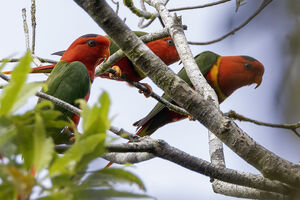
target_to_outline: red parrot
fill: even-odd
[[[257,84],[256,89],[261,84],[264,71],[264,67],[260,62],[253,58],[248,56],[220,56],[210,51],[206,51],[199,54],[195,57],[195,60],[202,74],[203,74],[210,85],[215,91],[218,97],[219,103],[221,103],[237,89],[241,87],[255,83]],[[133,124],[138,130],[136,134],[142,136],[150,135],[159,128],[167,124],[187,118],[186,116],[179,114],[170,110],[161,103],[158,103],[147,116]],[[184,68],[182,68],[177,75],[192,87],[192,83],[188,77]],[[170,97],[165,94],[161,96],[174,104],[176,104]],[[109,161],[105,168],[110,167],[113,163]]]
[[[176,62],[180,59],[172,39],[171,37],[167,37],[161,39],[149,42],[146,44],[166,65],[170,65]],[[119,73],[124,75],[131,81],[137,82],[141,80],[147,76],[135,66],[127,57],[123,57],[123,58],[114,64],[114,66],[118,66],[120,72]],[[119,50],[118,46],[110,39],[111,43],[111,48],[110,46],[111,54],[112,54]],[[118,77],[110,77],[108,73],[105,73],[100,75],[100,77],[105,78],[106,78],[123,81],[117,76]],[[144,35],[148,33],[143,32],[139,32],[135,31],[134,33],[139,37]]]
[[[156,55],[162,59],[166,65],[170,65],[174,63],[180,59],[172,39],[171,37],[167,37],[161,39],[150,42],[146,44]],[[105,78],[122,81],[118,75],[123,74],[131,81],[137,82],[141,80],[147,76],[141,72],[126,56],[114,64],[114,69],[116,69],[118,76],[112,76],[108,73],[101,74],[100,77]],[[53,68],[55,64],[51,65],[33,68],[31,73],[50,73]],[[120,48],[107,36],[106,36],[110,41],[111,45],[110,46],[110,53],[112,54],[116,52]],[[140,37],[148,33],[142,32],[135,31],[134,33]],[[64,51],[54,53],[54,55],[61,55],[64,57]],[[149,93],[151,93],[151,87],[147,84],[143,84],[149,89]],[[10,73],[9,71],[4,73]]]
[[[82,36],[75,40],[65,52],[61,59],[55,66],[47,80],[46,79],[47,90],[42,92],[58,98],[70,104],[75,105],[75,100],[81,98],[88,100],[89,96],[89,91],[91,83],[94,79],[95,73],[95,67],[103,61],[109,57],[109,49],[110,41],[105,37],[100,35],[94,34],[88,34]],[[60,110],[63,114],[65,119],[68,117],[72,119],[77,126],[79,120],[79,116],[72,113],[57,105],[54,106],[55,110]]]
[[[248,56],[221,56],[209,51],[205,51],[196,56],[195,60],[200,70],[210,85],[215,91],[218,97],[219,103],[221,103],[237,89],[244,86],[256,83],[257,84],[256,89],[261,84],[264,71],[264,66],[260,62],[253,58]],[[186,116],[181,115],[170,110],[160,103],[159,102],[147,116],[133,124],[138,130],[137,134],[140,136],[150,135],[159,128],[169,123],[178,121],[186,118]],[[178,74],[178,75],[192,87],[192,84],[188,77],[183,67]],[[165,93],[163,97],[174,104],[176,103],[170,99]]]

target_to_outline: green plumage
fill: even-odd
[[[141,128],[139,132],[137,133],[141,136],[149,135],[151,134],[160,127],[166,124],[167,123],[172,122],[169,120],[172,120],[172,116],[168,116],[171,114],[170,113],[162,110],[166,108],[165,107],[162,103],[159,102],[146,117],[132,124],[138,128]],[[195,60],[197,64],[199,69],[204,76],[208,73],[212,66],[216,63],[218,58],[220,56],[210,51],[206,51],[199,54],[195,57]],[[180,78],[184,80],[188,85],[192,87],[192,83],[188,77],[186,72],[184,68],[182,68],[177,74]],[[165,93],[161,96],[165,99],[173,103],[171,98],[166,94]]]
[[[60,61],[56,65],[52,71],[46,82],[47,87],[47,91],[41,90],[45,93],[60,99],[75,106],[75,100],[83,98],[89,93],[90,85],[90,80],[88,71],[84,64],[78,61],[73,62],[69,63],[68,62]],[[55,109],[60,111],[64,114],[64,118],[67,119],[67,117],[71,118],[74,114],[55,104]]]

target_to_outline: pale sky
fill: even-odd
[[[191,46],[194,55],[206,50],[210,50],[222,55],[248,55],[254,57],[264,64],[265,68],[264,80],[258,89],[254,89],[254,85],[240,89],[227,99],[221,106],[221,111],[226,112],[232,109],[239,113],[258,120],[277,123],[282,122],[279,111],[272,103],[275,96],[276,87],[280,80],[280,75],[283,66],[279,58],[282,52],[280,43],[287,35],[287,30],[282,30],[275,20],[270,24],[260,27],[254,32],[247,34],[247,28],[256,26],[259,21],[263,20],[263,15],[258,15],[251,23],[242,30],[224,41],[208,46]],[[66,49],[75,39],[84,34],[90,33],[105,34],[89,16],[71,0],[66,1],[54,0],[37,1],[37,19],[36,56],[58,60],[59,57],[49,55],[54,52]],[[181,167],[168,161],[157,158],[133,166],[129,169],[140,177],[146,186],[148,195],[153,196],[160,200],[171,199],[175,200],[186,199],[190,200],[209,199],[219,200],[236,199],[216,194],[211,189],[210,178]],[[97,99],[102,91],[108,91],[111,101],[110,115],[113,119],[112,124],[134,133],[136,129],[131,124],[145,116],[157,102],[153,99],[147,98],[137,92],[137,89],[130,87],[125,83],[97,78],[93,85],[89,104],[93,104]],[[205,41],[214,39],[228,31],[227,15],[235,11],[235,1],[219,6],[178,13],[183,16],[183,23],[189,27],[186,33],[188,40],[195,41]],[[24,54],[25,46],[21,13],[23,7],[27,8],[27,19],[30,24],[30,0],[13,0],[0,2],[0,24],[1,30],[0,45],[0,58],[14,55],[18,56]],[[167,125],[155,132],[151,137],[165,140],[171,145],[193,155],[209,161],[207,131],[200,123],[186,120]],[[275,153],[293,162],[298,162],[300,158],[299,154],[292,152],[299,152],[300,140],[289,131],[256,126],[251,123],[236,123],[259,143]],[[226,167],[254,173],[258,172],[245,162],[225,146]],[[120,18],[126,17],[126,23],[132,30],[139,30],[137,26],[138,20],[120,1]],[[171,0],[168,8],[197,5],[199,1],[191,1]],[[145,30],[153,33],[161,28],[160,23],[156,22]],[[33,107],[36,102],[36,98],[32,98],[20,112]],[[93,168],[104,166],[107,162],[100,159],[93,163]],[[46,76],[31,75],[30,81],[45,79]],[[146,82],[152,85],[155,92],[161,93],[161,90],[154,86],[150,79],[146,79],[141,82]],[[250,8],[246,5],[240,9],[235,18],[242,17],[241,13]],[[181,67],[177,63],[170,67],[177,72]],[[139,191],[134,187],[125,187],[131,191]],[[200,1],[206,3],[213,1]]]

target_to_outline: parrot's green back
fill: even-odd
[[[68,62],[60,61],[56,65],[52,71],[46,82],[47,88],[46,92],[43,90],[41,91],[53,96],[73,105],[75,105],[75,100],[83,98],[89,93],[90,85],[90,80],[88,71],[84,64],[78,61],[73,62],[69,63]],[[67,117],[71,118],[74,114],[55,104],[55,109],[61,111],[64,115],[65,120]]]
[[[219,57],[220,56],[210,51],[206,51],[199,54],[195,57],[195,60],[201,72],[204,76],[208,73],[211,68],[217,61]],[[154,117],[161,111],[166,107],[161,103],[159,101],[156,105],[148,115],[144,118],[138,121],[133,124],[133,125],[138,127],[137,128],[141,127]],[[182,68],[177,74],[180,78],[184,80],[188,85],[192,87],[192,83],[188,77],[186,72],[184,68]],[[147,129],[140,131],[138,135],[143,136],[148,135]],[[168,95],[164,93],[161,97],[171,102],[172,100]],[[160,119],[160,123],[164,124],[166,122],[162,119]],[[154,126],[156,125],[152,124],[150,125]],[[169,119],[165,119],[166,121]]]
[[[119,48],[109,36],[105,36],[110,40],[110,55],[114,54],[115,52],[119,50]],[[149,34],[147,32],[137,31],[132,31],[139,37],[140,37],[144,35]]]

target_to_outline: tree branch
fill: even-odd
[[[206,42],[193,42],[189,41],[188,43],[192,45],[206,45],[215,43],[220,41],[226,38],[231,35],[235,34],[235,32],[236,32],[245,26],[256,16],[270,3],[273,1],[271,0],[264,0],[261,4],[259,8],[255,11],[253,15],[252,15],[243,23],[239,26],[233,29],[233,30],[226,34],[214,40],[213,40]]]
[[[191,170],[202,174],[207,176],[231,183],[264,190],[284,194],[290,194],[293,189],[288,186],[277,181],[272,181],[267,179],[260,175],[245,173],[234,170],[233,169],[223,168],[196,157],[190,155],[176,148],[171,146],[165,142],[161,140],[154,140],[147,136],[140,138],[139,142],[124,143],[118,144],[108,144],[106,147],[109,152],[117,152],[114,154],[110,153],[106,153],[103,157],[114,162],[123,164],[135,159],[136,160],[143,161],[142,156],[147,160],[152,158],[156,156],[170,161]],[[56,150],[63,151],[69,149],[72,145],[56,145]],[[133,153],[126,153],[131,152]]]
[[[36,7],[35,0],[31,0],[31,15],[32,31],[32,50],[31,48],[32,54],[35,54],[35,44],[36,28],[36,16],[35,18],[36,12]]]
[[[97,66],[95,72],[95,76],[97,76],[105,72],[106,72],[106,70],[113,66],[115,63],[125,56],[124,52],[120,49],[108,58],[106,62],[102,62],[101,64]],[[146,43],[163,38],[169,36],[168,30],[166,29],[162,29],[162,30],[157,32],[151,33],[148,34],[140,37],[141,40],[145,43]]]
[[[266,149],[251,138],[232,121],[227,118],[216,108],[212,102],[206,100],[200,95],[187,85],[184,81],[179,78],[155,55],[149,49],[137,36],[133,34],[123,22],[107,4],[104,0],[75,0],[76,3],[86,10],[93,19],[103,28],[124,52],[129,59],[135,64],[161,88],[177,103],[189,112],[194,118],[198,120],[211,131],[235,152],[249,163],[259,170],[267,177],[281,181],[292,185],[296,187],[300,187],[300,166],[292,163],[283,159]]]
[[[236,120],[249,122],[253,123],[257,125],[270,127],[275,128],[279,128],[292,130],[299,138],[300,136],[300,135],[297,130],[300,126],[300,122],[298,122],[291,124],[280,124],[270,123],[262,122],[257,120],[251,119],[235,112],[236,111],[231,110],[230,111],[224,114],[225,115],[231,118]]]
[[[153,92],[151,92],[150,96],[155,99],[159,102],[166,106],[168,109],[178,113],[182,115],[188,116],[189,114],[187,111],[182,108],[171,103],[165,99]],[[142,84],[138,82],[134,82],[129,80],[123,73],[120,78],[125,81],[142,91],[145,95],[146,94],[149,92],[147,88]],[[113,74],[114,74],[117,72],[113,69],[110,69],[106,71]]]
[[[43,58],[36,56],[36,58],[37,58],[43,63],[47,63],[56,64],[57,62],[57,61],[49,59]],[[20,58],[3,58],[5,59],[1,59],[0,62],[19,62]]]
[[[168,9],[170,13],[171,12],[178,11],[189,10],[203,8],[217,5],[231,1],[232,0],[222,0],[218,1],[202,5],[194,6],[182,7],[178,8],[174,8]]]
[[[25,40],[26,49],[29,50],[30,50],[29,43],[29,32],[27,23],[26,18],[26,10],[24,7],[22,10],[23,27],[24,28]]]
[[[155,14],[149,12],[145,10],[141,10],[135,7],[133,1],[131,0],[125,0],[123,1],[125,5],[126,6],[131,10],[133,14],[138,15],[136,16],[141,17],[147,19],[154,19],[156,17]]]

